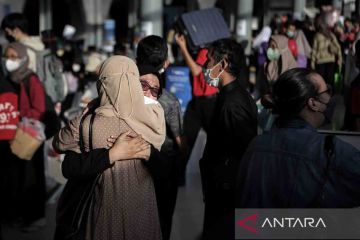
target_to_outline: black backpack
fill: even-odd
[[[57,133],[61,128],[61,121],[55,110],[55,105],[52,100],[50,96],[44,90],[45,98],[45,111],[42,116],[40,120],[40,121],[44,123],[45,127],[45,133],[46,139],[49,139]],[[30,100],[30,79],[33,74],[30,74],[29,76],[25,78],[23,82],[24,84],[25,90]],[[31,100],[30,103],[31,105]]]

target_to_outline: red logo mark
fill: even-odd
[[[237,222],[238,225],[247,230],[253,233],[258,233],[258,230],[254,228],[256,226],[256,222],[257,220],[258,214],[254,214],[238,221]],[[245,224],[250,221],[250,226]]]

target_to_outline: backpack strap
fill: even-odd
[[[316,200],[316,204],[317,206],[321,206],[320,202],[324,199],[325,187],[325,186],[330,176],[330,167],[335,157],[335,146],[334,141],[335,135],[331,135],[333,134],[329,135],[326,135],[325,139],[324,140],[324,148],[323,148],[326,158],[325,174],[324,179],[322,184],[318,195],[315,200]]]

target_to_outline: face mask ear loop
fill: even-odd
[[[211,68],[209,74],[209,76],[212,80],[213,78],[211,76],[211,74],[214,68],[222,62],[224,60],[222,60],[220,61]],[[222,71],[218,76],[218,78],[223,71],[222,69]]]

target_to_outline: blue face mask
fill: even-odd
[[[221,63],[221,61],[215,65],[210,69],[205,68],[203,69],[204,77],[205,80],[207,84],[214,87],[218,87],[219,86],[220,78],[219,78],[221,74],[222,74],[224,70],[223,70],[219,73],[217,77],[213,78],[212,76],[211,78],[211,73],[214,68],[219,64]]]
[[[287,31],[287,33],[286,33],[289,38],[294,38],[295,34],[295,33],[291,31]]]

